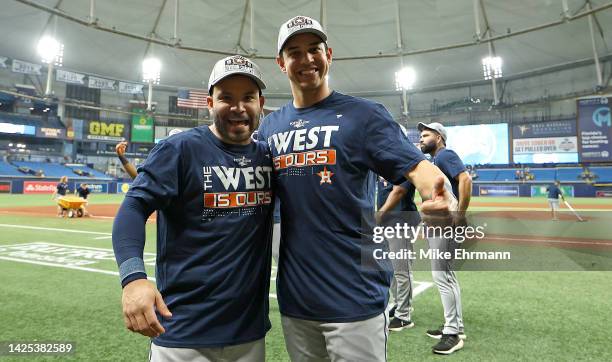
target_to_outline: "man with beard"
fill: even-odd
[[[386,361],[387,317],[385,313],[392,268],[389,262],[374,260],[370,251],[375,245],[372,238],[375,173],[396,184],[409,178],[426,201],[423,208],[427,212],[437,211],[448,214],[449,206],[454,200],[449,192],[445,190],[443,176],[401,132],[399,126],[382,105],[363,99],[346,95],[330,90],[327,77],[332,59],[332,50],[327,44],[327,35],[315,19],[298,15],[282,25],[279,32],[276,61],[282,72],[287,74],[292,92],[293,101],[266,117],[259,131],[259,139],[267,141],[272,152],[282,219],[277,291],[286,346],[292,361]],[[366,257],[368,265],[362,265],[362,255]]]
[[[458,279],[453,269],[453,260],[441,259],[431,260],[432,268],[432,275],[440,294],[444,312],[445,324],[437,329],[428,330],[426,334],[435,339],[440,339],[439,343],[432,347],[433,352],[439,354],[450,354],[463,347],[463,340],[466,338],[462,314],[461,295]],[[423,153],[431,155],[433,164],[439,167],[450,181],[453,193],[458,199],[458,207],[454,216],[456,225],[465,224],[465,213],[468,208],[472,191],[472,180],[459,156],[453,151],[446,148],[447,132],[443,125],[437,122],[427,124],[419,122],[418,127],[420,133],[420,147]],[[430,249],[438,249],[442,252],[450,252],[454,256],[454,249],[460,246],[452,239],[438,238],[429,238],[428,241]]]
[[[265,88],[259,67],[246,58],[237,55],[225,58],[216,63],[209,79],[208,107],[214,119],[214,125],[197,127],[164,139],[157,144],[141,167],[116,216],[113,228],[113,244],[123,289],[122,303],[125,326],[130,330],[152,338],[150,361],[182,360],[187,361],[265,361],[264,338],[270,327],[268,316],[268,300],[271,257],[272,193],[271,189],[272,165],[266,145],[252,140],[250,136],[257,127],[264,102],[261,91]],[[147,280],[143,258],[146,220],[156,209],[158,213],[156,274],[157,287]]]

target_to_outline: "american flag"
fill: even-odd
[[[179,89],[177,96],[177,107],[202,109],[207,107],[206,97],[208,95],[206,91],[202,90]]]

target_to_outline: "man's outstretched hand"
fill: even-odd
[[[426,224],[433,225],[453,225],[453,219],[452,215],[457,209],[457,200],[445,186],[445,178],[442,176],[437,176],[431,194],[431,199],[424,201],[421,206],[421,212],[423,220]]]

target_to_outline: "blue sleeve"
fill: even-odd
[[[365,148],[367,155],[367,159],[366,163],[370,169],[392,183],[396,185],[406,180],[404,175],[414,168],[417,164],[425,159],[424,155],[408,139],[401,130],[398,123],[394,121],[388,111],[382,105],[377,104],[374,109],[372,114],[365,126]]]
[[[467,171],[463,163],[457,154],[453,151],[447,149],[446,151],[441,153],[436,159],[435,163],[442,171],[444,173],[451,176],[454,180],[461,172]]]
[[[112,242],[117,264],[119,266],[121,283],[124,286],[133,280],[146,278],[146,273],[144,268],[143,253],[146,238],[145,233],[145,226],[148,218],[154,210],[146,205],[143,201],[133,197],[126,196],[114,220],[112,235]]]
[[[138,175],[132,184],[126,196],[130,196],[138,198],[142,200],[154,210],[160,210],[166,208],[179,193],[181,162],[180,152],[171,144],[165,140],[163,140],[155,146],[147,158],[143,165],[138,168]]]
[[[402,183],[398,185],[404,189],[409,190],[410,190],[411,187],[413,187],[413,184],[409,181],[406,181],[402,182]]]

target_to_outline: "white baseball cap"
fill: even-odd
[[[327,36],[319,22],[316,20],[306,16],[297,16],[288,20],[288,21],[281,25],[278,36],[278,53],[280,54],[283,47],[289,38],[295,35],[305,33],[311,33],[320,37],[323,42],[327,42]]]
[[[262,74],[258,66],[250,60],[240,55],[234,55],[222,59],[217,62],[214,67],[209,78],[208,89],[209,94],[212,94],[212,87],[222,80],[233,75],[244,75],[249,77],[254,80],[260,89],[261,90],[265,89],[266,87],[262,79]]]
[[[423,131],[425,129],[433,130],[434,131],[441,135],[441,136],[446,143],[447,137],[447,132],[445,128],[441,123],[435,122],[434,122],[427,124],[420,122],[417,127],[419,131]]]

